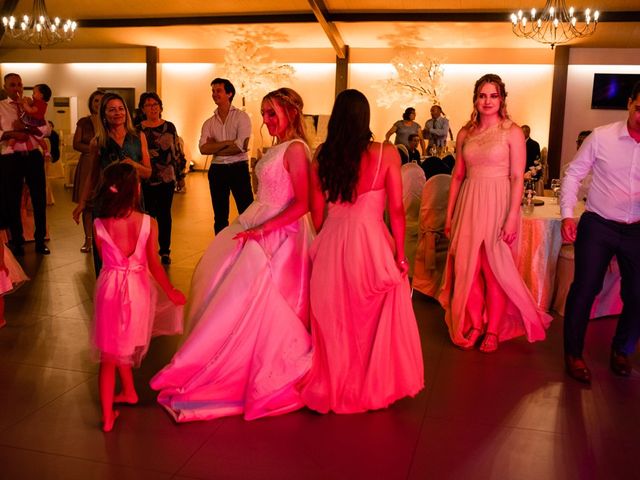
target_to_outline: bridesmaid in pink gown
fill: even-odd
[[[540,311],[517,270],[513,252],[519,223],[525,159],[525,145],[522,130],[509,119],[506,108],[506,87],[498,75],[488,74],[476,81],[473,98],[474,108],[470,122],[459,132],[456,142],[458,147],[457,158],[450,189],[445,230],[451,241],[443,286],[438,298],[446,311],[445,318],[452,341],[464,349],[472,349],[484,334],[480,350],[487,353],[497,350],[499,342],[525,334],[530,342],[544,339],[551,317]]]
[[[312,175],[311,212],[316,229],[322,228],[312,247],[311,302],[311,320],[314,354],[311,371],[302,384],[302,397],[308,407],[319,412],[352,413],[384,408],[400,398],[417,394],[424,386],[423,362],[419,335],[412,307],[407,276],[408,264],[404,251],[405,218],[402,199],[402,187],[399,156],[392,145],[372,142],[369,126],[369,104],[363,94],[356,90],[345,90],[337,97],[329,123],[327,140],[319,149],[313,164],[317,174]],[[388,198],[392,236],[383,221],[383,212]]]
[[[152,388],[160,391],[158,401],[179,422],[211,419],[224,416],[242,414],[248,420],[290,412],[303,406],[296,385],[309,369],[311,361],[311,339],[307,330],[310,263],[309,250],[313,232],[308,213],[309,153],[305,138],[302,113],[303,101],[296,92],[286,87],[265,95],[262,104],[262,116],[270,134],[279,140],[258,163],[256,169],[259,182],[256,200],[230,225],[218,234],[204,254],[193,275],[187,318],[190,333],[170,363],[151,380]]]

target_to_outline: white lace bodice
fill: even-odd
[[[258,188],[256,200],[263,204],[273,206],[285,206],[292,200],[294,193],[290,175],[284,166],[284,154],[291,142],[300,142],[304,144],[308,152],[308,146],[301,140],[295,139],[272,146],[257,164],[255,170],[258,180]]]

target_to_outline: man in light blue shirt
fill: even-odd
[[[574,280],[569,291],[565,308],[564,331],[565,365],[569,375],[580,382],[591,383],[591,374],[582,357],[585,335],[593,302],[600,290],[610,261],[615,254],[620,270],[623,307],[612,342],[610,364],[612,370],[616,375],[629,376],[632,370],[630,356],[634,353],[640,333],[640,81],[634,88],[628,100],[628,119],[596,128],[584,141],[565,173],[561,191],[562,236],[566,243],[575,242],[575,267]],[[593,175],[584,213],[577,226],[573,214],[581,182],[592,170]]]

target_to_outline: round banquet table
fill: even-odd
[[[560,206],[553,197],[536,197],[544,201],[544,205],[535,206],[532,213],[527,213],[523,211],[521,216],[520,233],[518,237],[517,256],[518,269],[539,307],[546,311],[550,310],[554,292],[557,262],[562,244]],[[584,203],[579,201],[574,211],[574,216],[578,219],[584,210]]]

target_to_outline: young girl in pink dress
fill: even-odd
[[[95,295],[93,343],[100,354],[99,386],[102,409],[103,430],[108,433],[112,428],[119,413],[112,408],[114,403],[136,404],[138,397],[134,386],[131,367],[139,365],[148,348],[151,335],[180,333],[182,329],[182,307],[186,301],[184,294],[172,286],[158,259],[157,253],[157,223],[139,210],[140,186],[135,168],[127,163],[115,163],[105,169],[95,199],[94,235],[98,252],[103,262],[103,267],[97,280]],[[116,369],[120,375],[122,391],[114,396]]]
[[[456,140],[457,156],[451,182],[445,227],[445,233],[450,239],[450,245],[442,290],[438,298],[445,309],[445,318],[453,343],[464,349],[471,349],[480,342],[479,349],[488,354],[497,350],[499,342],[525,334],[530,342],[544,339],[551,317],[539,309],[516,268],[513,249],[520,220],[520,207],[523,190],[523,176],[526,154],[524,136],[520,127],[509,119],[506,107],[506,88],[499,76],[487,73],[475,83],[473,99],[474,108],[471,119],[459,132]]]

